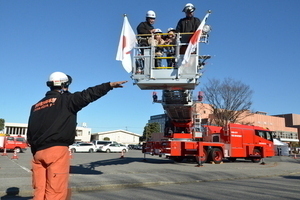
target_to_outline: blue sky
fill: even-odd
[[[229,77],[247,84],[254,91],[252,110],[266,112],[270,115],[288,113],[300,114],[299,102],[300,96],[299,90],[300,58],[299,42],[300,28],[299,24],[300,14],[299,10],[300,0],[253,0],[245,1],[237,0],[181,1],[142,1],[138,0],[122,1],[79,0],[0,0],[0,67],[1,71],[0,92],[0,118],[4,118],[6,122],[27,123],[31,105],[43,97],[48,89],[45,83],[50,73],[57,71],[62,71],[72,76],[73,82],[70,88],[73,92],[82,90],[88,87],[105,82],[127,80],[129,81],[123,89],[115,89],[102,98],[88,106],[78,113],[78,124],[86,122],[93,132],[122,129],[141,134],[150,116],[163,113],[162,105],[158,104],[152,104],[152,91],[143,91],[133,85],[129,75],[122,67],[120,62],[115,60],[123,19],[123,14],[127,14],[130,23],[134,30],[138,24],[145,19],[145,13],[149,10],[155,10],[157,17],[155,27],[165,31],[170,27],[175,27],[178,20],[185,16],[181,11],[186,3],[193,3],[196,8],[195,16],[203,18],[207,10],[213,10],[207,22],[213,29],[210,35],[210,43],[203,47],[202,53],[212,55],[212,59],[207,63],[204,75],[194,94],[201,90],[201,85],[206,83],[211,78],[222,79]]]

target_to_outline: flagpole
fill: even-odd
[[[132,71],[132,63],[131,59],[132,51],[135,45],[136,41],[136,37],[134,32],[128,21],[127,14],[123,14],[123,24],[121,33],[116,58],[116,60],[121,61],[122,61],[123,68],[129,73]]]

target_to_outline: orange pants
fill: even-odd
[[[34,190],[34,196],[33,200],[66,200],[68,193],[68,185],[70,164],[70,160],[69,151],[68,147],[64,146],[55,146],[43,150],[37,151],[33,158],[32,163],[32,182]]]

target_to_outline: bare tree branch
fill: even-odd
[[[204,85],[204,89],[203,89],[205,96],[206,101],[211,105],[215,123],[220,126],[225,126],[228,122],[235,123],[248,116],[252,114],[245,111],[250,110],[252,103],[251,99],[253,92],[248,85],[246,85],[240,81],[236,81],[230,78],[226,78],[221,82],[220,80],[214,79],[209,80],[208,84]]]

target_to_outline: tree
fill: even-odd
[[[0,131],[2,131],[4,129],[5,125],[5,120],[1,118],[0,119]]]
[[[143,135],[144,136],[140,137],[140,141],[146,141],[150,139],[152,135],[152,133],[155,133],[160,132],[160,127],[159,123],[155,122],[153,123],[147,123],[145,127],[144,128]]]
[[[229,122],[234,123],[241,122],[242,119],[252,114],[249,110],[252,104],[251,100],[253,92],[248,85],[245,84],[240,81],[236,81],[230,78],[225,78],[222,82],[216,79],[212,79],[205,85],[203,90],[205,95],[205,100],[210,104],[212,108],[213,118],[214,123],[219,126],[226,126]]]

